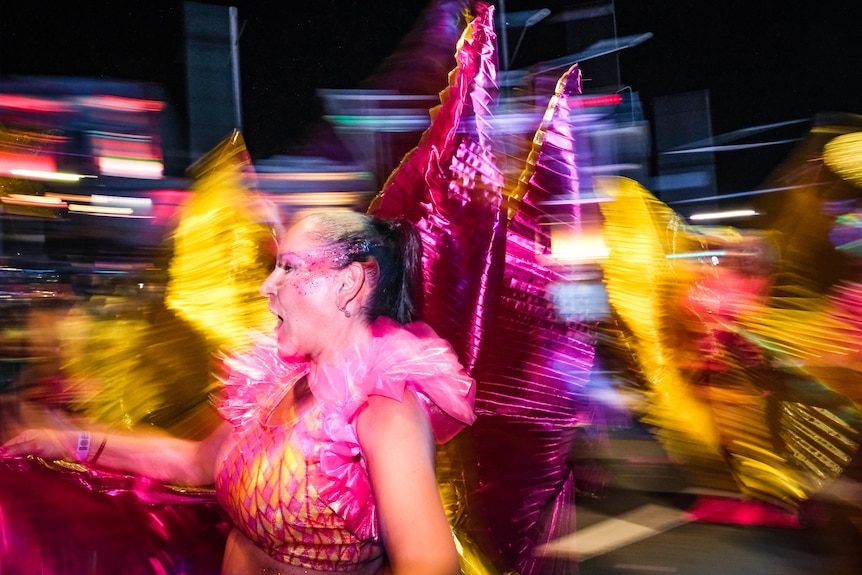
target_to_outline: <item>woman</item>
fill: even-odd
[[[264,341],[247,356],[230,359],[221,411],[227,421],[201,443],[165,437],[106,436],[44,430],[25,431],[2,447],[6,456],[33,454],[48,458],[72,458],[178,485],[215,485],[218,499],[233,521],[222,565],[224,575],[243,573],[459,573],[459,559],[435,478],[435,442],[445,442],[473,420],[474,381],[465,374],[450,347],[423,324],[413,323],[420,287],[421,244],[416,230],[404,223],[346,211],[308,214],[293,225],[280,242],[276,266],[260,289],[277,319],[275,342]]]

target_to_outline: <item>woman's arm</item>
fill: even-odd
[[[70,429],[58,429],[46,428],[25,430],[4,444],[0,450],[0,455],[6,457],[34,455],[49,459],[59,459],[85,462],[93,460],[104,440],[104,445],[98,457],[98,466],[142,476],[166,483],[203,486],[214,483],[215,463],[222,444],[229,436],[232,427],[224,421],[204,439],[198,441],[181,439],[157,432],[104,433],[99,431],[90,432],[90,449],[78,453],[81,431]]]
[[[455,545],[452,531],[441,501],[435,473],[435,446],[429,421],[413,393],[406,391],[402,402],[378,396],[370,396],[368,407],[360,413],[357,424],[359,440],[368,466],[374,496],[379,511],[383,538],[391,571],[395,575],[421,574],[426,575],[457,575],[460,571],[459,557]]]

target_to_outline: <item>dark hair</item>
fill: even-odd
[[[374,268],[368,271],[367,277],[371,283],[371,293],[364,308],[367,321],[373,321],[382,316],[391,318],[402,325],[418,319],[422,304],[422,243],[418,231],[408,220],[401,218],[386,220],[370,215],[352,211],[339,211],[314,213],[315,225],[311,235],[321,243],[335,245],[340,253],[336,265],[340,268],[347,267],[351,262],[374,263]]]

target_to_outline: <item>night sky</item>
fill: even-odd
[[[727,0],[723,2],[616,0],[616,23],[619,36],[651,31],[652,39],[620,53],[621,82],[640,94],[647,116],[654,97],[688,91],[709,89],[715,135],[755,125],[812,117],[820,111],[862,113],[862,46],[858,33],[858,21],[848,12],[850,3],[836,0],[809,2]],[[373,1],[323,0],[307,3],[252,1],[212,2],[238,6],[241,31],[240,45],[245,137],[254,156],[261,157],[287,152],[306,137],[308,128],[321,114],[316,88],[353,88],[366,78],[409,32],[427,3],[414,0],[377,0]],[[182,41],[182,2],[157,0],[148,2],[63,2],[46,7],[38,3],[4,2],[0,9],[0,72],[4,75],[51,75],[142,80],[161,84],[181,112],[185,95]],[[532,57],[554,57],[566,54],[566,46],[539,25],[526,33],[518,58],[525,63]],[[555,12],[583,1],[507,0],[504,7],[509,12],[547,7]],[[510,33],[510,51],[518,35]],[[582,66],[589,77],[589,61]]]

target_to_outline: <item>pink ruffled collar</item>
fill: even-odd
[[[380,395],[400,401],[407,386],[417,394],[429,417],[437,442],[445,442],[474,421],[475,381],[466,374],[449,344],[440,338],[424,322],[401,326],[389,319],[379,319],[372,327],[373,337],[367,343],[353,347],[336,361],[318,366],[309,383],[320,413],[319,426],[302,427],[300,435],[303,453],[309,464],[309,479],[320,495],[360,539],[378,539],[376,512],[355,426],[355,418],[371,395]],[[250,352],[224,360],[230,375],[224,382],[224,397],[220,410],[223,416],[239,429],[264,419],[289,386],[310,369],[305,362],[290,363],[280,357],[273,338],[260,337]]]

